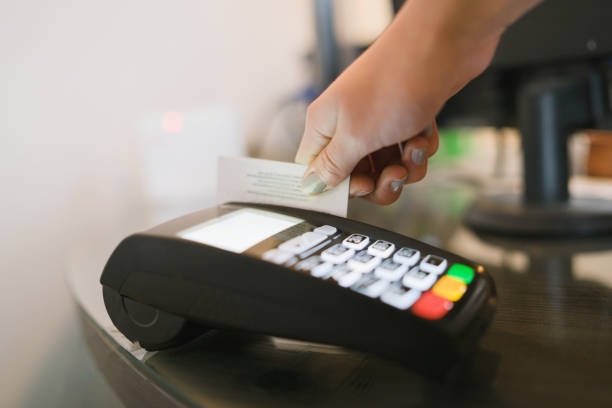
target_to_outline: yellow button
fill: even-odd
[[[459,300],[463,295],[467,289],[467,285],[460,280],[450,276],[443,276],[434,286],[432,290],[434,294],[439,296],[448,300],[455,301]]]

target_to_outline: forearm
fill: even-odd
[[[417,16],[428,23],[437,35],[448,41],[471,41],[478,38],[501,35],[505,29],[542,0],[408,0],[398,15],[398,19],[409,19]]]
[[[506,28],[542,0],[408,0],[393,22],[374,45],[371,51],[377,58],[390,64],[388,73],[403,72],[406,79],[404,92],[412,98],[420,99],[424,109],[436,111],[442,104],[487,67],[493,56],[501,35]]]
[[[308,108],[304,136],[295,160],[308,166],[305,175],[304,190],[310,194],[335,186],[352,173],[351,194],[364,193],[375,203],[387,204],[397,199],[402,183],[418,181],[425,176],[427,166],[426,159],[437,150],[437,133],[431,125],[436,115],[446,101],[488,66],[495,52],[499,39],[505,28],[536,4],[540,0],[409,0],[383,34],[320,95]],[[398,144],[402,146],[401,165],[397,165],[398,155],[388,155],[394,151],[386,148]],[[370,157],[370,168],[382,168],[379,173],[367,172],[363,166],[365,157]],[[382,161],[382,167],[373,165],[372,155]]]

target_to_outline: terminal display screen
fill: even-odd
[[[181,231],[177,235],[182,238],[236,253],[240,253],[271,236],[304,221],[298,218],[252,208],[246,208],[229,213]]]

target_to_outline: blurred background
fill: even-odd
[[[244,155],[292,161],[302,132],[306,107],[329,81],[384,30],[393,17],[393,2],[380,0],[273,0],[224,2],[208,0],[143,1],[66,1],[4,0],[0,2],[0,204],[1,223],[0,263],[0,317],[3,324],[0,339],[0,406],[96,407],[121,405],[98,372],[81,337],[67,274],[87,273],[97,277],[114,247],[124,236],[182,214],[215,204],[216,158],[220,155]],[[522,166],[520,137],[514,128],[500,127],[501,119],[487,127],[443,127],[440,151],[433,160],[427,181],[407,187],[397,204],[372,211],[369,203],[351,202],[350,216],[381,226],[396,214],[405,214],[407,200],[435,183],[462,190],[451,199],[436,186],[437,200],[420,208],[410,207],[412,213],[436,211],[439,205],[460,214],[481,189],[520,189]],[[611,139],[608,134],[578,132],[569,142],[571,192],[585,192],[612,198]],[[392,225],[396,229],[438,245],[441,237],[420,235],[419,216]],[[587,52],[597,52],[599,43],[586,41]],[[588,175],[601,176],[596,181],[579,178]],[[443,232],[446,219],[436,218]]]
[[[271,128],[284,126],[277,118],[281,106],[303,94],[313,82],[312,55],[316,40],[312,0],[215,1],[75,1],[5,0],[0,3],[0,212],[1,216],[0,353],[0,406],[111,406],[120,404],[96,370],[78,333],[78,323],[65,277],[69,271],[87,265],[100,270],[111,251],[122,237],[176,215],[214,204],[216,156],[262,152]],[[365,43],[372,41],[392,17],[390,1],[336,1],[339,12],[338,29],[345,27],[341,39],[356,38]],[[298,144],[289,140],[284,153],[293,155]]]

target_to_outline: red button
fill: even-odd
[[[422,294],[422,295],[412,307],[413,314],[426,319],[435,320],[440,319],[445,316],[448,311],[452,309],[453,305],[453,302],[440,297],[429,291]]]

